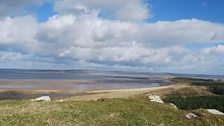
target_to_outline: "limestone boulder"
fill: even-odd
[[[224,115],[224,113],[219,111],[215,109],[207,109],[208,112],[214,115]]]
[[[161,96],[153,95],[149,95],[148,97],[150,101],[160,103],[164,103],[160,97]]]
[[[190,120],[194,119],[198,117],[199,116],[193,113],[189,113],[185,115],[186,118]]]
[[[46,101],[47,102],[51,101],[51,98],[48,96],[43,96],[33,99],[30,100],[32,101]]]

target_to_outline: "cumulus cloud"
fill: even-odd
[[[182,47],[175,47],[163,48],[159,50],[157,49],[141,47],[132,46],[130,47],[107,47],[98,49],[96,48],[79,48],[71,47],[68,49],[59,54],[60,57],[67,57],[89,61],[97,63],[105,63],[107,62],[111,64],[117,64],[134,66],[141,65],[147,66],[154,65],[163,65],[167,63],[168,64],[172,63],[176,61],[181,61],[185,52]]]
[[[150,44],[158,46],[167,46],[175,44],[179,45],[190,44],[202,44],[214,42],[222,42],[224,39],[223,34],[224,36],[224,25],[222,24],[217,24],[210,22],[194,19],[189,20],[185,19],[183,20],[178,20],[173,22],[169,21],[161,21],[156,23],[146,24],[142,27],[142,31],[138,35],[142,41],[147,42],[155,42]]]
[[[218,46],[206,48],[203,50],[204,53],[212,55],[223,55],[224,57],[224,45],[218,45]]]
[[[0,17],[12,16],[23,12],[25,7],[28,5],[32,5],[41,4],[41,2],[44,0],[1,0],[0,3]]]
[[[153,23],[137,23],[123,22],[107,20],[103,20],[99,18],[92,15],[81,17],[77,17],[73,15],[64,15],[62,16],[55,16],[51,18],[48,22],[42,23],[42,27],[39,38],[45,38],[49,41],[54,41],[64,39],[65,41],[70,42],[77,45],[85,47],[96,46],[115,46],[130,45],[134,41],[138,44],[146,46],[160,47],[177,45],[192,44],[203,44],[222,41],[224,40],[224,24],[217,24],[209,22],[199,20],[195,19],[187,20],[180,20],[173,22],[164,21]],[[50,40],[51,38],[57,40]]]
[[[147,69],[155,71],[183,72],[196,71],[207,72],[202,70],[204,68],[209,71],[208,67],[212,69],[210,66],[218,66],[223,65],[224,61],[221,60],[219,55],[224,53],[222,45],[206,48],[202,48],[195,50],[187,47],[184,45],[204,45],[218,42],[220,43],[224,41],[224,24],[215,23],[196,19],[185,19],[174,21],[161,21],[153,23],[138,22],[150,16],[146,5],[140,0],[122,1],[114,0],[116,1],[98,0],[94,1],[86,0],[81,1],[75,0],[59,0],[55,2],[55,8],[59,13],[49,18],[48,21],[40,23],[31,15],[19,16],[13,18],[9,17],[0,18],[0,58],[1,64],[8,64],[12,65],[10,61],[18,61],[18,64],[26,64],[38,66],[44,65],[49,68],[60,66],[60,68],[88,67],[107,68],[113,67],[113,68],[136,69]],[[116,20],[112,20],[103,18],[98,15],[103,11],[116,17]],[[128,10],[133,10],[133,13],[127,13]]]
[[[104,13],[113,17],[114,17],[119,20],[124,21],[141,21],[150,17],[150,13],[146,3],[144,3],[144,0],[93,0],[95,1],[87,0],[81,0],[83,1],[77,0],[59,0],[55,3],[55,7],[54,7],[57,12],[65,14],[71,14],[71,13],[76,15],[81,14],[87,14],[91,12],[92,11],[96,10],[102,13]]]
[[[60,48],[57,50],[65,50],[65,52],[73,47],[77,48],[88,49],[93,50],[91,49],[112,48],[114,49],[126,47],[127,49],[133,47],[144,47],[157,49],[162,48],[176,46],[182,46],[186,44],[205,44],[224,40],[223,36],[224,32],[224,26],[221,24],[216,24],[209,22],[194,19],[190,20],[181,20],[173,22],[166,22],[168,21],[153,23],[137,23],[123,22],[107,20],[103,20],[97,17],[90,14],[90,15],[82,17],[78,17],[71,15],[55,16],[49,19],[49,21],[41,24],[40,29],[36,37],[40,41],[47,43],[55,48]]]
[[[32,16],[22,16],[20,17],[12,18],[8,17],[4,18],[1,20],[0,21],[0,39],[1,37],[0,44],[0,48],[1,50],[5,50],[9,49],[16,50],[24,52],[27,52],[34,51],[36,47],[37,43],[36,39],[35,41],[35,36],[37,32],[38,26],[38,25],[35,18]]]

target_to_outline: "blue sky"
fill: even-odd
[[[28,13],[32,13],[36,16],[37,16],[39,22],[44,22],[48,20],[48,18],[56,14],[58,14],[54,11],[53,7],[53,3],[51,2],[45,2],[40,6],[31,6],[27,8],[28,12]]]
[[[167,72],[213,74],[224,74],[224,17],[222,13],[224,9],[224,0],[121,0],[44,0],[35,0],[31,1],[23,0],[18,1],[2,0],[0,3],[2,7],[0,11],[0,68],[55,69],[90,69],[113,70],[150,71],[151,72]]]
[[[146,20],[147,22],[166,21],[173,21],[181,19],[187,19],[196,18],[202,20],[210,21],[219,23],[223,23],[224,21],[223,11],[224,9],[224,1],[222,0],[146,0],[144,1],[147,5],[148,3],[149,8],[152,12],[152,18],[150,18]],[[48,16],[49,17],[54,15],[58,13],[54,11],[53,6],[53,2],[44,2],[42,5],[38,6],[33,6],[27,7],[28,13],[30,12],[35,14],[40,22],[43,22],[48,20]],[[104,16],[110,18],[111,16],[112,15],[106,14],[104,14]]]
[[[222,0],[146,0],[150,3],[153,14],[153,18],[148,20],[149,21],[156,21],[163,20],[168,21],[166,20],[173,21],[183,19],[197,18],[197,19],[215,22],[223,23],[224,21],[224,17],[222,13],[224,12],[222,12],[224,9],[224,1]]]

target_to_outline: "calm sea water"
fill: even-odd
[[[71,70],[27,70],[9,69],[0,69],[0,79],[7,79],[11,80],[15,79],[19,80],[30,79],[43,79],[56,80],[60,79],[67,80],[78,80],[89,79],[93,79],[102,78],[102,76],[96,75],[95,76],[93,71],[89,71]]]

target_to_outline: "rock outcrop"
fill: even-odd
[[[194,119],[198,117],[199,116],[193,113],[189,113],[185,115],[186,118],[192,120],[190,119]]]
[[[150,101],[160,103],[164,103],[160,97],[161,96],[153,95],[149,95],[148,97]]]
[[[47,101],[47,102],[51,101],[51,98],[48,96],[43,96],[33,99],[30,100],[32,101]]]
[[[215,115],[224,115],[224,113],[219,111],[215,109],[207,109],[208,112]]]

